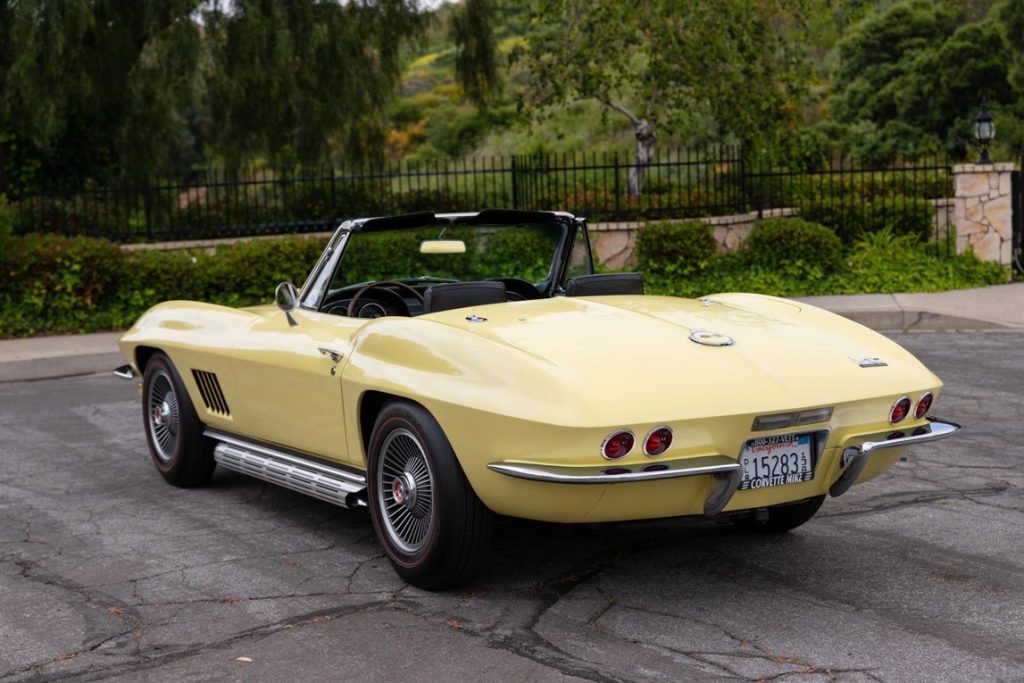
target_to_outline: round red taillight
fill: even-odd
[[[649,456],[655,456],[665,452],[671,444],[673,439],[673,434],[672,430],[666,427],[660,427],[651,431],[645,440],[644,447],[644,453]]]
[[[931,407],[933,400],[933,395],[930,393],[926,393],[917,403],[914,414],[916,419],[922,419],[927,414]]]
[[[617,459],[626,455],[632,450],[635,440],[633,433],[626,431],[619,431],[607,437],[601,447],[601,452],[604,457],[608,459]]]
[[[890,424],[897,424],[906,418],[910,413],[912,406],[911,401],[909,397],[904,396],[897,401],[893,406],[890,413]]]

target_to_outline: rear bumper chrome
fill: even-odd
[[[831,496],[836,497],[848,491],[861,474],[868,462],[872,452],[883,449],[904,447],[938,440],[949,436],[961,430],[960,425],[928,417],[929,424],[914,428],[908,435],[897,429],[887,432],[857,438],[853,441],[863,440],[860,446],[849,446],[844,449],[841,456],[845,468],[829,490]]]
[[[899,431],[895,430],[884,433],[868,436],[859,449],[866,454],[879,449],[900,447],[938,440],[949,436],[960,430],[961,426],[954,423],[943,421],[933,418],[928,418],[930,423],[912,430],[909,435],[901,436],[895,436]]]
[[[596,484],[603,485],[708,475],[716,478],[716,485],[705,502],[704,511],[706,515],[718,514],[729,501],[739,485],[742,475],[742,467],[736,460],[725,456],[716,455],[653,463],[638,469],[628,466],[570,467],[508,462],[491,463],[486,466],[492,471],[509,476],[535,481],[563,484]]]

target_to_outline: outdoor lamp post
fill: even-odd
[[[975,118],[974,125],[974,136],[981,147],[981,154],[976,164],[991,164],[994,162],[989,155],[988,146],[995,136],[995,131],[994,116],[988,111],[987,104],[984,100],[980,110]]]

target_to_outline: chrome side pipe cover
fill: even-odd
[[[366,482],[364,477],[276,450],[261,444],[256,444],[212,430],[207,430],[206,435],[219,441],[214,450],[214,459],[222,467],[278,485],[345,508],[366,506],[365,492]]]

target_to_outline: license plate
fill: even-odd
[[[747,441],[743,448],[740,460],[743,470],[743,477],[739,486],[739,490],[757,489],[811,480],[813,476],[812,439],[810,434],[787,435],[762,437]]]

